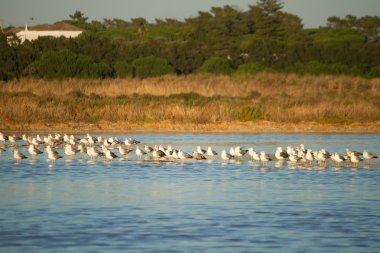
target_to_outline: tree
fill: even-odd
[[[174,73],[174,70],[172,66],[171,67],[167,61],[167,60],[153,56],[147,56],[149,57],[145,57],[137,59],[133,62],[134,73],[137,77],[144,78],[158,76],[168,74],[170,73]]]
[[[203,65],[199,68],[199,72],[204,73],[222,74],[226,74],[227,75],[232,73],[233,71],[227,59],[218,57],[211,57],[211,58],[205,61]]]
[[[6,80],[4,81],[10,80],[18,76],[17,67],[17,53],[16,48],[15,48],[11,46],[7,43],[7,37],[2,33],[0,33],[0,80]]]
[[[167,50],[167,58],[172,66],[173,66],[178,74],[187,74],[192,73],[195,69],[199,68],[204,60],[203,56],[196,47],[195,43],[187,42],[173,42],[168,45]]]
[[[35,62],[34,66],[39,76],[45,78],[52,79],[75,78],[104,78],[112,76],[112,68],[106,63],[102,61],[98,62],[94,62],[89,56],[78,54],[76,54],[67,49],[63,49],[59,51],[48,51],[42,54],[41,58]]]
[[[284,30],[282,26],[284,15],[281,11],[283,4],[278,0],[259,0],[256,5],[259,9],[258,16],[256,20],[256,35],[261,37],[270,38],[280,38],[284,35]],[[250,6],[250,8],[254,8],[254,6]]]
[[[132,70],[132,66],[125,61],[117,61],[116,63],[115,61],[114,68],[115,72],[115,76],[120,78],[124,78],[128,76],[131,76]]]
[[[76,10],[74,14],[68,16],[74,21],[80,23],[85,23],[87,21],[88,17],[85,17],[83,13],[80,11]]]

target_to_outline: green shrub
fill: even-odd
[[[99,62],[101,63],[94,63],[91,68],[91,77],[104,78],[111,76],[112,70],[110,66],[104,62]]]
[[[266,69],[265,65],[264,65],[260,63],[257,62],[253,63],[248,63],[240,65],[239,66],[236,72],[238,74],[253,74],[264,71]]]
[[[53,51],[48,51],[42,54],[41,58],[36,64],[36,68],[39,75],[43,77],[50,78],[62,78],[71,77],[75,76],[75,71],[72,63],[76,61],[76,55],[70,51],[66,49],[57,52]]]
[[[132,72],[132,66],[125,61],[116,61],[114,65],[115,76],[117,77],[124,78],[130,76],[131,76]]]
[[[228,75],[232,73],[233,71],[227,59],[226,59],[219,57],[211,57],[203,63],[203,65],[197,70],[201,73],[207,73],[220,74],[224,74]]]
[[[338,63],[334,64],[327,64],[316,61],[310,61],[312,62],[304,63],[298,63],[294,66],[293,67],[289,67],[286,69],[288,72],[292,72],[303,75],[304,74],[311,74],[315,75],[326,74],[338,74],[357,75],[361,74],[359,70],[356,68],[350,68],[349,66]]]
[[[68,93],[67,96],[74,98],[85,98],[87,97],[83,92],[78,89],[77,89],[75,90],[74,90]]]
[[[174,73],[174,68],[170,65],[169,64],[167,60],[153,56],[149,56],[147,57],[139,58],[134,61],[133,63],[134,73],[137,77],[142,78],[152,77],[157,76],[163,75],[171,73]]]
[[[376,66],[372,68],[368,74],[368,77],[373,78],[379,78],[380,76],[380,66]]]
[[[242,108],[241,109],[237,114],[237,118],[241,121],[254,121],[258,120],[263,119],[263,115],[261,110],[260,109],[260,108],[252,106],[246,106]]]
[[[40,76],[52,79],[58,79],[74,77],[92,77],[93,71],[94,63],[90,57],[82,55],[78,55],[66,49],[58,51],[48,51],[42,54],[40,60],[35,63],[35,67],[36,71]]]

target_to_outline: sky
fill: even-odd
[[[257,0],[0,0],[0,27],[30,25],[48,23],[53,23],[60,20],[69,19],[69,15],[78,10],[91,20],[96,20],[101,21],[105,18],[117,18],[128,20],[132,18],[141,17],[146,18],[149,22],[153,22],[157,18],[163,19],[168,18],[174,18],[180,20],[191,17],[197,16],[198,11],[209,11],[212,6],[219,7],[226,5],[230,5],[236,7],[240,10],[247,10],[249,5],[254,5]],[[281,0],[284,5],[283,11],[297,15],[302,19],[305,28],[317,28],[325,25],[328,17],[333,16],[344,17],[349,14],[359,17],[367,15],[372,16],[380,16],[380,0]]]

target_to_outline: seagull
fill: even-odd
[[[365,160],[369,160],[378,158],[378,156],[377,156],[372,153],[369,152],[365,150],[363,152],[363,157]]]
[[[164,152],[167,157],[172,157],[173,151],[171,146],[167,146],[169,147],[165,150],[164,148]]]
[[[328,154],[323,152],[323,150],[322,150],[318,152],[316,158],[317,161],[321,164],[326,162],[326,160],[330,158],[330,154],[329,156]]]
[[[119,144],[118,149],[120,154],[126,156],[131,152],[133,151],[133,149],[125,148],[124,148],[120,145]]]
[[[114,146],[121,143],[120,142],[117,138],[118,137],[110,137],[109,139],[108,137],[108,142],[112,145],[110,146]]]
[[[278,160],[282,161],[288,158],[289,158],[289,156],[288,152],[284,151],[283,151],[281,147],[277,147],[275,154],[275,156],[277,159]],[[293,155],[292,151],[291,154]]]
[[[240,146],[236,146],[238,147],[235,147],[234,151],[235,157],[239,158],[244,156],[248,151],[249,150],[242,150]]]
[[[362,159],[353,152],[351,152],[349,157],[351,162],[354,164],[358,164],[359,162],[363,160],[364,159]]]
[[[84,145],[80,144],[78,146],[78,151],[82,154],[83,154],[87,153],[87,149]],[[81,158],[84,158],[82,156],[81,154]]]
[[[227,154],[225,150],[222,150],[221,153],[221,158],[224,160],[229,160],[234,159],[234,156],[228,153]]]
[[[213,148],[209,147],[208,147],[207,151],[207,155],[210,156],[215,156],[219,154],[215,151],[211,149]]]
[[[132,138],[126,138],[124,142],[127,146],[129,146],[133,145],[138,144],[141,142],[139,141],[138,141]]]
[[[64,151],[67,156],[71,157],[75,155],[78,151],[78,150],[74,148],[71,144],[66,144],[64,148]]]
[[[179,158],[182,159],[190,159],[194,157],[186,152],[179,150],[178,155]]]
[[[102,153],[94,148],[93,146],[89,146],[87,149],[87,154],[92,158],[90,159],[94,159],[101,155],[102,155]]]
[[[288,154],[289,161],[292,163],[296,163],[302,159],[296,155],[290,154],[289,156]]]
[[[38,146],[43,143],[39,141],[35,138],[34,136],[30,142],[30,144],[33,144],[34,146]]]
[[[311,163],[314,159],[315,158],[312,151],[309,149],[308,148],[305,156],[305,159],[310,162],[310,165]]]
[[[14,151],[14,159],[19,160],[26,159],[27,157],[23,154],[20,152],[18,151],[20,150],[16,149]]]
[[[154,159],[158,159],[162,158],[166,156],[165,152],[159,149],[154,149],[152,153],[152,155]]]
[[[55,162],[58,158],[59,159],[63,157],[58,154],[53,152],[48,152],[48,156],[49,160],[50,160]]]
[[[289,146],[287,146],[286,151],[286,152],[289,156],[291,154],[296,155],[296,153],[294,149],[295,148],[293,148]],[[281,150],[282,152],[282,149]]]
[[[114,160],[112,159],[119,157],[113,153],[113,152],[108,149],[106,149],[105,152],[105,156],[107,160]]]
[[[179,159],[178,153],[177,150],[174,149],[172,155],[173,158],[175,159]]]
[[[248,152],[252,160],[256,161],[256,162],[260,161],[260,157],[258,153],[254,150],[252,149],[254,148],[249,148]]]
[[[229,154],[233,156],[235,156],[235,151],[233,147],[231,147],[229,151]]]
[[[350,156],[352,152],[353,154],[354,152],[355,156],[359,156],[363,155],[363,153],[356,151],[351,151],[350,149],[346,148],[346,153],[349,157]]]
[[[27,134],[22,134],[22,140],[26,142],[30,142],[28,141],[32,138],[31,137],[26,135]]]
[[[207,151],[203,149],[199,146],[197,146],[196,152],[203,155],[203,153],[204,155]]]
[[[144,155],[147,154],[143,151],[137,146],[135,151],[136,155],[140,158]]]
[[[4,142],[8,140],[8,136],[4,135],[1,131],[0,134],[0,142]]]
[[[28,151],[33,157],[39,154],[42,154],[43,152],[37,148],[32,144],[30,144],[28,150]]]
[[[273,160],[268,156],[270,155],[268,155],[263,151],[261,151],[260,154],[260,159],[263,163],[267,163],[268,162]]]
[[[14,144],[17,142],[18,139],[19,141],[21,138],[14,135],[13,136],[12,135],[8,136],[9,143],[10,141],[11,143]]]
[[[104,139],[103,141],[103,145],[106,147],[110,147],[112,143],[107,140],[109,139]]]
[[[194,151],[192,155],[193,155],[194,159],[199,160],[201,160],[208,159],[202,154]]]
[[[51,147],[53,146],[47,145],[45,149],[47,150],[45,151],[49,154],[50,153],[58,154],[58,152],[54,149]]]
[[[346,158],[336,152],[332,154],[331,157],[332,160],[337,163],[341,163],[347,160],[346,159]]]
[[[147,153],[151,153],[153,150],[153,148],[148,145],[144,145],[144,149]]]

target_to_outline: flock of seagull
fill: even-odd
[[[337,164],[350,164],[357,165],[359,162],[368,161],[379,157],[365,150],[362,152],[354,151],[347,148],[345,154],[331,153],[324,149],[316,150],[307,149],[304,144],[294,147],[287,146],[285,150],[281,147],[277,147],[274,154],[268,154],[264,151],[257,152],[252,148],[245,149],[241,146],[231,147],[228,151],[222,150],[219,154],[209,146],[205,151],[201,146],[197,146],[194,152],[188,153],[180,149],[176,149],[171,146],[164,147],[161,145],[150,146],[145,144],[143,148],[140,148],[140,142],[132,138],[127,138],[122,142],[116,137],[105,138],[101,136],[96,137],[89,134],[81,138],[66,134],[57,134],[40,137],[39,135],[33,136],[29,136],[25,134],[21,136],[11,135],[8,136],[0,132],[0,153],[5,152],[8,147],[12,149],[14,159],[18,161],[25,159],[29,156],[33,159],[46,152],[48,159],[53,162],[64,157],[62,151],[69,159],[73,159],[76,154],[80,154],[82,158],[87,157],[91,160],[104,159],[110,161],[117,158],[127,159],[130,153],[134,153],[138,159],[157,161],[171,161],[189,159],[199,160],[220,158],[225,161],[239,161],[248,156],[250,160],[259,163],[266,164],[271,161],[283,162],[287,162],[291,164],[311,164],[315,163],[323,165],[330,161]],[[19,151],[20,147],[27,148],[28,156]],[[57,150],[63,149],[60,154]]]

